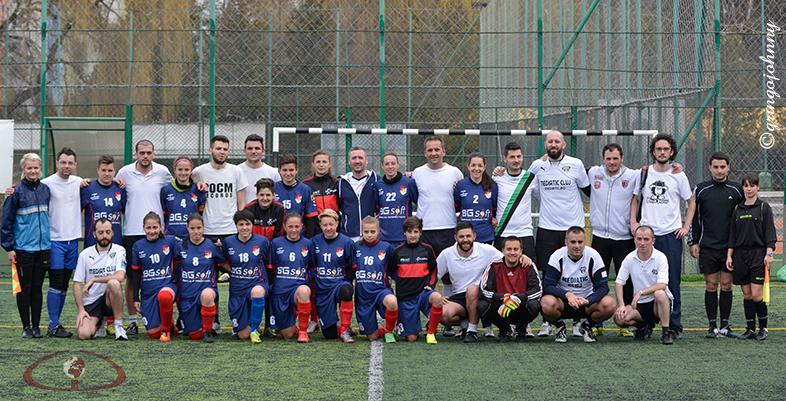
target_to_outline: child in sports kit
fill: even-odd
[[[204,225],[202,217],[197,214],[193,214],[188,217],[187,224],[189,238],[183,242],[178,260],[180,264],[180,294],[178,307],[184,330],[191,339],[197,340],[201,339],[207,343],[212,343],[215,339],[211,332],[216,312],[217,287],[216,282],[216,266],[225,262],[222,254],[212,241],[204,238]]]
[[[311,241],[301,235],[303,228],[303,217],[296,213],[290,213],[285,219],[284,224],[286,236],[274,238],[270,248],[268,266],[269,276],[272,283],[271,295],[269,301],[271,313],[271,326],[285,339],[290,339],[297,335],[298,342],[305,343],[309,341],[307,330],[309,323],[311,307],[311,294],[309,268]],[[295,325],[295,312],[298,318],[298,326]]]
[[[744,299],[744,307],[747,329],[739,338],[744,339],[755,339],[761,341],[766,339],[768,332],[768,308],[763,299],[763,287],[765,276],[765,269],[769,269],[772,262],[777,238],[772,210],[769,204],[758,197],[759,185],[758,175],[748,174],[742,178],[742,183],[745,200],[735,207],[729,237],[726,265],[733,275],[733,283],[741,286]],[[755,319],[758,315],[759,331],[755,332]]]
[[[230,271],[228,311],[233,327],[233,331],[241,340],[250,339],[251,343],[261,343],[262,337],[259,331],[265,309],[265,298],[269,292],[266,266],[268,257],[269,245],[267,238],[252,232],[254,216],[252,212],[245,209],[235,213],[233,217],[238,233],[225,239],[222,249]]]
[[[312,243],[309,253],[312,259],[312,271],[314,275],[316,286],[316,306],[322,333],[326,339],[340,338],[345,344],[355,342],[349,331],[354,307],[352,300],[353,295],[352,276],[352,264],[355,253],[355,243],[348,237],[338,232],[339,216],[333,209],[325,209],[318,217],[322,232],[311,239]],[[336,307],[339,303],[340,320],[337,319]]]
[[[164,236],[161,230],[161,220],[158,214],[151,211],[144,217],[143,226],[145,233],[145,238],[138,241],[132,246],[132,264],[129,272],[135,306],[141,313],[149,338],[158,339],[162,342],[169,342],[171,329],[173,325],[173,304],[177,294],[176,273],[176,256],[180,251],[180,241],[172,235]]]
[[[263,178],[254,183],[257,198],[246,205],[245,209],[251,212],[253,216],[253,233],[264,236],[270,241],[274,238],[282,235],[283,231],[283,221],[286,214],[284,206],[279,203],[274,201],[274,192],[273,194],[274,183],[271,179]]]
[[[193,162],[187,157],[179,157],[173,164],[175,173],[175,177],[170,184],[161,188],[160,195],[160,200],[162,208],[166,235],[173,235],[181,239],[185,239],[189,236],[186,224],[188,216],[194,213],[202,214],[204,210],[206,200],[206,196],[205,192],[199,191],[196,184],[191,179],[191,174],[193,167]]]
[[[456,185],[453,192],[456,212],[458,212],[458,221],[466,221],[472,224],[477,236],[476,241],[488,244],[493,244],[495,238],[494,231],[496,224],[496,215],[498,187],[486,171],[486,165],[485,156],[479,153],[473,153],[468,157],[467,169],[470,176],[459,181]]]
[[[436,257],[432,248],[421,241],[422,221],[416,217],[410,217],[405,220],[403,227],[406,237],[406,243],[396,248],[388,260],[388,274],[396,283],[396,295],[399,305],[399,319],[401,330],[401,335],[411,342],[417,341],[418,335],[421,330],[420,312],[429,317],[426,339],[426,344],[437,344],[436,331],[442,316],[442,295],[435,290],[437,282],[436,278],[437,268]]]
[[[362,238],[356,244],[356,251],[354,260],[356,289],[355,300],[356,318],[360,326],[360,333],[366,335],[371,342],[383,337],[387,343],[395,343],[395,338],[394,332],[398,317],[398,306],[397,301],[390,287],[390,282],[387,272],[387,259],[394,252],[392,246],[386,242],[379,240],[380,223],[375,217],[367,216],[362,221]],[[379,329],[377,319],[377,314],[385,317],[385,327]]]

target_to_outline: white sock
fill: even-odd
[[[131,323],[137,323],[137,314],[136,314],[129,316],[129,319]]]
[[[470,332],[477,332],[477,325],[472,323],[468,323],[467,327],[467,331]]]
[[[121,329],[123,325],[123,320],[121,319],[116,319],[114,322],[114,327],[116,328],[120,327]]]

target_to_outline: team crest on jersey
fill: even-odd
[[[657,276],[658,272],[659,271],[655,268],[654,267],[651,271],[651,274],[655,276]]]
[[[116,192],[114,195],[115,199],[119,202],[121,199],[121,194],[120,192]]]
[[[258,256],[260,251],[259,246],[253,246],[252,249],[252,253],[254,256]]]
[[[337,257],[342,257],[344,253],[344,249],[342,248],[336,248],[335,253]]]
[[[571,166],[565,165],[560,167],[562,168],[561,169],[565,172],[569,172],[571,170]]]
[[[492,192],[490,191],[486,191],[485,193],[485,197],[488,199],[490,199],[492,195]]]
[[[309,251],[308,248],[304,247],[302,247],[301,252],[302,257],[307,257]]]
[[[581,274],[586,274],[587,268],[586,266],[581,266],[580,269],[579,268]]]
[[[627,187],[629,184],[629,180],[625,179],[623,179],[622,181],[621,179],[621,184],[622,188],[627,188]]]
[[[162,253],[165,255],[169,255],[170,250],[169,245],[164,244],[162,248]]]
[[[384,250],[380,250],[377,256],[379,260],[384,260],[385,256],[386,256],[386,252]]]
[[[302,196],[301,194],[297,194],[294,198],[294,201],[299,204],[302,202]]]
[[[593,185],[595,189],[600,189],[601,185],[601,181],[595,181]]]
[[[399,192],[402,196],[407,194],[407,187],[405,185],[401,185],[399,189]]]
[[[212,251],[208,250],[207,249],[204,253],[204,257],[207,259],[211,259],[212,257]]]
[[[191,195],[191,199],[193,202],[197,202],[198,199],[197,194],[193,193]]]

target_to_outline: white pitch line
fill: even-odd
[[[371,348],[369,360],[368,391],[368,401],[381,401],[383,398],[384,380],[383,365],[383,341],[371,341]]]

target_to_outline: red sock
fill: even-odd
[[[300,332],[307,332],[309,321],[309,316],[311,309],[311,302],[297,302],[298,327]]]
[[[106,323],[108,327],[114,323],[114,316],[110,316],[106,317]]]
[[[353,301],[341,301],[339,310],[340,312],[340,329],[341,327],[340,334],[350,328],[354,306]]]
[[[385,337],[383,336],[387,333],[384,327],[379,327],[377,331],[377,335],[380,337]]]
[[[442,317],[443,310],[442,306],[436,307],[432,306],[429,317],[428,327],[427,334],[435,334]]]
[[[173,314],[173,295],[168,291],[160,291],[157,296],[161,323],[161,330],[168,332],[171,330],[171,325]]]
[[[212,306],[202,306],[201,309],[202,322],[203,326],[203,332],[208,333],[212,330],[217,308],[215,304]]]
[[[390,333],[394,331],[397,323],[398,315],[398,310],[386,310],[385,315],[385,330]]]
[[[313,287],[312,290],[311,294],[310,311],[310,320],[312,321],[319,322],[318,318],[316,306],[316,299],[315,301],[316,294],[315,296],[316,292]]]

